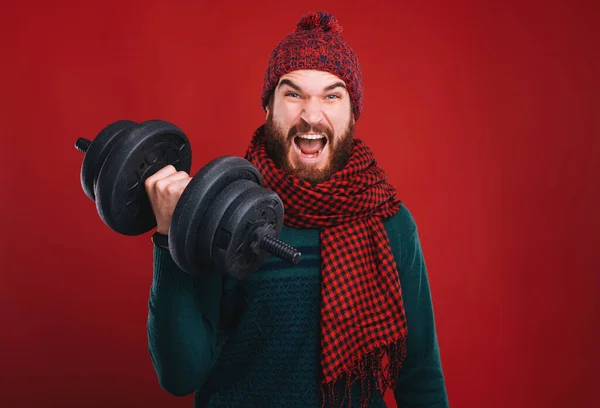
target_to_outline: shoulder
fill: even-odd
[[[402,203],[399,209],[395,214],[388,218],[383,220],[384,227],[386,231],[392,253],[398,264],[402,265],[405,259],[409,257],[409,253],[414,249],[415,243],[415,239],[418,240],[417,229],[417,223],[412,213],[406,205]]]
[[[383,220],[383,223],[389,235],[399,236],[407,238],[411,238],[417,230],[417,223],[412,213],[404,203],[402,203],[399,209],[395,214],[388,218]]]

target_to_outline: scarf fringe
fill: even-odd
[[[388,389],[395,389],[396,381],[406,355],[406,346],[403,338],[396,342],[369,352],[361,357],[352,361],[352,366],[338,377],[328,383],[324,381],[321,385],[322,397],[322,408],[342,408],[347,399],[347,407],[352,407],[352,385],[360,380],[361,388],[360,408],[367,408],[374,399],[377,391],[383,396]],[[345,381],[344,391],[341,402],[337,391],[338,385]],[[383,359],[387,356],[387,364],[383,365]]]

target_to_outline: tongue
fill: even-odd
[[[304,154],[314,154],[318,152],[324,145],[323,138],[317,139],[312,139],[296,138],[296,143],[300,149]]]

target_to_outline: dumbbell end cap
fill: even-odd
[[[92,142],[90,140],[83,138],[78,138],[76,142],[75,143],[75,148],[82,153],[86,153],[90,146]]]

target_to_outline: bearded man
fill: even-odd
[[[261,97],[267,120],[253,134],[244,157],[256,166],[264,179],[265,187],[277,191],[285,206],[284,228],[278,238],[300,250],[303,259],[295,265],[270,257],[257,273],[241,281],[224,275],[190,276],[178,268],[165,245],[174,208],[191,176],[168,165],[144,182],[157,220],[154,250],[154,273],[149,303],[148,328],[149,350],[161,387],[177,396],[194,393],[194,407],[385,407],[384,393],[391,388],[399,407],[448,407],[448,403],[437,338],[430,288],[415,221],[365,143],[353,134],[363,107],[363,85],[358,57],[340,34],[342,29],[335,16],[322,12],[304,14],[294,30],[274,48],[266,70]]]

